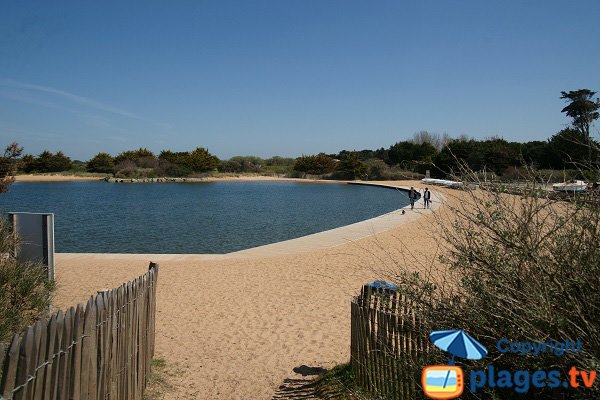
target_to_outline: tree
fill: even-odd
[[[403,141],[392,145],[389,149],[389,159],[392,164],[399,164],[406,161],[431,161],[432,158],[436,156],[437,152],[436,148],[428,142],[423,142],[419,144],[407,141]]]
[[[124,160],[128,160],[134,162],[137,166],[139,159],[150,158],[156,158],[153,152],[146,148],[140,148],[136,150],[131,150],[125,151],[117,155],[114,159],[114,163],[117,164]]]
[[[69,170],[72,166],[72,162],[70,158],[65,155],[62,151],[59,151],[55,154],[49,151],[45,150],[36,157],[28,155],[23,157],[22,162],[24,171],[28,173],[35,172],[43,173],[54,172],[60,172]]]
[[[428,143],[435,147],[437,151],[441,151],[446,144],[451,140],[449,136],[446,132],[442,135],[431,133],[425,130],[423,130],[415,133],[413,136],[412,142],[416,144]]]
[[[343,178],[348,179],[354,179],[358,177],[362,177],[366,174],[367,170],[367,166],[360,158],[358,153],[354,152],[349,154],[341,160],[336,166],[336,172],[339,172]]]
[[[195,172],[203,172],[211,170],[215,170],[219,164],[219,159],[215,156],[209,153],[208,150],[202,147],[199,147],[190,153],[189,160],[189,167]]]
[[[66,171],[71,169],[72,163],[71,159],[65,155],[62,151],[58,151],[58,152],[52,155],[51,156],[47,165],[47,172],[59,172]]]
[[[114,165],[114,160],[112,156],[108,153],[100,152],[95,156],[87,162],[87,169],[89,172],[110,173],[113,171]]]
[[[549,141],[549,145],[559,161],[552,167],[561,169],[564,168],[576,168],[578,164],[584,163],[592,159],[598,155],[597,147],[592,142],[590,138],[585,136],[581,131],[567,127],[551,137]]]
[[[294,170],[297,171],[312,175],[322,175],[328,173],[333,172],[336,166],[336,161],[332,158],[328,156],[323,153],[316,155],[302,156],[296,159],[294,166]]]
[[[590,137],[590,126],[594,121],[600,117],[600,99],[596,98],[594,102],[593,96],[597,93],[588,89],[581,89],[579,90],[566,92],[564,91],[561,92],[561,99],[565,99],[569,104],[560,111],[567,114],[567,116],[573,119],[573,126],[588,138]]]
[[[24,147],[20,147],[15,141],[6,147],[4,154],[0,159],[0,193],[7,192],[9,187],[14,181],[14,175],[18,166],[18,160],[22,153]]]

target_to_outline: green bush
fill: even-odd
[[[90,172],[108,173],[112,173],[114,168],[114,160],[112,156],[108,153],[100,152],[95,156],[87,162],[87,170]]]
[[[72,160],[61,151],[54,153],[48,151],[44,151],[36,157],[29,155],[24,156],[21,163],[21,169],[27,173],[38,173],[61,172],[70,170],[72,166]]]
[[[408,180],[406,179],[417,180],[422,179],[426,175],[416,172],[414,172],[403,169],[399,166],[395,166],[391,167],[382,160],[374,159],[365,161],[366,169],[366,175],[369,180]]]
[[[33,323],[47,312],[51,303],[52,294],[54,289],[54,283],[48,280],[47,271],[39,264],[18,261],[14,255],[14,248],[19,244],[11,233],[10,226],[4,218],[0,218],[0,343],[8,343],[14,334],[19,333],[27,326]]]
[[[336,167],[336,161],[332,158],[328,156],[323,153],[316,155],[302,156],[296,159],[293,169],[299,172],[310,175],[321,175],[333,172]]]

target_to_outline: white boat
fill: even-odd
[[[426,183],[448,187],[460,187],[464,184],[462,182],[456,181],[447,180],[430,178],[424,178],[420,181]]]
[[[588,185],[584,181],[578,180],[569,180],[568,182],[553,184],[553,190],[560,192],[581,192],[587,190]]]

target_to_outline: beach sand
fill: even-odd
[[[95,181],[103,179],[103,177],[97,176],[81,176],[71,175],[49,174],[28,174],[24,175],[15,175],[15,182],[65,182],[88,181]]]
[[[300,252],[293,246],[290,254],[258,253],[207,257],[202,255],[170,256],[159,257],[160,270],[158,283],[156,357],[165,359],[173,388],[165,395],[165,399],[271,399],[285,379],[294,375],[291,369],[304,365],[328,368],[349,361],[350,329],[350,301],[364,283],[376,279],[389,279],[396,273],[426,268],[440,268],[437,260],[440,250],[440,233],[435,220],[447,218],[444,205],[434,211],[422,209],[421,200],[414,211],[407,210],[407,215],[419,214],[418,218],[410,218],[390,230],[331,248]],[[114,287],[145,272],[153,255],[90,255],[58,254],[56,269],[58,288],[54,304],[56,308],[64,308],[84,301],[98,290]],[[431,187],[433,195],[446,192],[446,202],[454,201],[456,191]],[[423,189],[422,182],[382,182]]]

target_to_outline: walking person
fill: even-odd
[[[423,196],[424,204],[424,208],[426,209],[430,208],[431,200],[431,193],[427,187],[426,186]]]
[[[415,187],[411,187],[409,193],[409,197],[411,208],[413,211],[415,202],[418,196],[417,191],[413,188]]]

